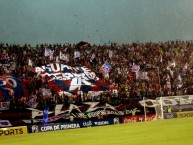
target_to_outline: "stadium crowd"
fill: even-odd
[[[116,92],[108,91],[105,92],[100,95],[100,101],[104,101],[113,104],[120,103],[120,101],[129,102],[133,105],[136,100],[140,100],[144,97],[154,99],[161,96],[171,96],[178,95],[193,94],[193,41],[182,41],[178,40],[176,41],[172,41],[155,43],[151,42],[143,43],[138,42],[129,44],[125,44],[119,45],[115,43],[110,43],[102,45],[90,45],[89,43],[77,44],[43,44],[33,47],[27,44],[22,46],[13,44],[0,44],[1,63],[0,68],[0,76],[9,75],[26,80],[26,87],[29,93],[29,97],[23,97],[16,99],[13,94],[10,94],[11,109],[27,107],[26,103],[33,98],[37,103],[38,101],[37,107],[42,107],[49,104],[62,103],[66,104],[73,103],[77,104],[83,101],[94,101],[95,97],[89,94],[84,94],[83,99],[81,99],[80,95],[60,95],[42,82],[42,78],[35,73],[32,68],[55,62],[60,63],[74,67],[75,66],[84,66],[92,70],[99,78],[108,83],[113,90],[117,90]],[[106,76],[101,71],[101,67],[106,60],[113,67]],[[45,56],[45,49],[54,50],[51,59],[50,56]],[[46,88],[51,92],[45,96],[41,91]],[[65,54],[65,59],[60,59],[60,53]],[[79,52],[80,56],[74,57],[75,52]]]

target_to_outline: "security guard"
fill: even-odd
[[[88,113],[87,114],[87,119],[91,119],[92,117],[90,112]]]
[[[132,111],[131,109],[132,116],[135,116],[137,111],[137,109],[135,107]]]
[[[129,112],[126,108],[124,111],[125,116],[126,115],[130,114],[129,113]]]
[[[170,106],[168,106],[168,113],[172,113],[172,107]]]
[[[74,122],[74,116],[72,115],[70,115],[70,121],[73,122]]]

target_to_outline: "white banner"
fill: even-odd
[[[7,127],[12,126],[10,122],[7,120],[0,120],[0,127]]]
[[[138,102],[143,106],[150,107],[154,107],[158,105],[160,105],[160,103],[158,101],[150,99],[145,99],[147,100],[142,100]]]
[[[144,100],[139,101],[139,103],[143,106],[145,105],[147,107],[154,107],[158,105],[161,105],[161,102],[163,106],[171,106],[180,105],[193,104],[193,95],[186,95],[182,96],[173,96],[161,97],[161,100],[160,97],[157,97],[156,100],[148,99],[147,98],[144,103]],[[162,99],[162,103],[161,101]]]

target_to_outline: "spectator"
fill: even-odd
[[[131,102],[136,101],[145,97],[154,99],[159,96],[184,95],[193,93],[193,41],[168,41],[156,43],[150,42],[144,43],[136,42],[138,43],[125,44],[119,45],[115,43],[109,43],[109,45],[87,45],[78,47],[77,45],[73,44],[41,44],[34,47],[30,45],[26,44],[22,46],[18,45],[0,44],[0,75],[11,75],[23,79],[29,92],[29,96],[33,93],[35,93],[37,97],[38,107],[44,107],[44,105],[62,102],[67,105],[70,101],[77,103],[81,101],[92,101],[92,97],[88,94],[84,94],[82,99],[80,100],[80,96],[76,97],[71,96],[63,97],[53,90],[53,88],[44,87],[48,82],[33,72],[32,68],[36,66],[41,66],[50,63],[59,62],[71,66],[85,66],[92,70],[99,78],[108,83],[117,85],[117,95],[111,99],[113,93],[105,93],[101,94],[101,101],[105,101],[108,103],[113,103],[117,102],[116,98],[124,102],[127,97]],[[104,62],[107,61],[111,64],[112,68],[109,73],[109,78],[105,78],[101,72],[100,69]],[[28,102],[30,98],[23,98],[19,100],[13,96],[10,98],[11,104],[11,108],[17,108],[18,104],[22,104],[25,108],[24,102]],[[49,49],[52,54],[51,58],[44,55],[45,49]],[[136,72],[133,72],[132,67],[135,64],[141,68]],[[64,53],[66,59],[60,58],[60,52]],[[75,52],[81,53],[75,59],[74,57]],[[44,94],[49,91],[49,95]]]

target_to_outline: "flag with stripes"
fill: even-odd
[[[72,93],[70,94],[78,93],[78,91],[82,91],[86,93],[87,93],[90,91],[102,91],[109,90],[109,84],[103,82],[98,78],[94,72],[89,69],[85,67],[72,67],[70,66],[57,63],[51,63],[53,64],[48,64],[43,66],[37,67],[35,67],[35,73],[36,71],[37,75],[41,75],[41,76],[44,81],[45,79],[48,84],[48,86],[52,87],[52,89],[58,92],[64,93],[65,92]]]

